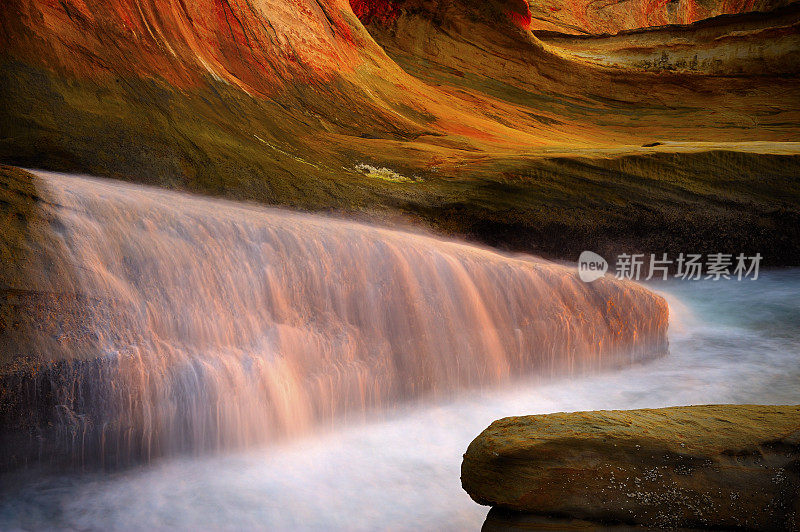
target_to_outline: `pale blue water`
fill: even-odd
[[[102,530],[180,529],[185,530],[297,529],[312,530],[479,530],[488,509],[473,503],[460,488],[459,473],[461,456],[471,439],[496,418],[512,415],[594,409],[653,407],[708,403],[800,404],[800,270],[763,273],[758,281],[687,282],[681,281],[650,285],[666,295],[671,302],[670,355],[652,362],[605,373],[542,383],[520,384],[511,389],[475,394],[446,404],[413,406],[365,424],[331,428],[323,434],[251,452],[221,456],[172,459],[115,474],[49,475],[28,472],[3,479],[0,507],[0,529],[31,528]]]

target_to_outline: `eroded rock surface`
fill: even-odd
[[[557,515],[608,523],[617,522],[666,527],[711,527],[771,530],[798,530],[800,507],[800,406],[712,405],[639,410],[583,412],[507,418],[496,421],[470,444],[462,464],[462,486],[480,504],[545,515]]]

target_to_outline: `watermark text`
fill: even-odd
[[[624,279],[638,281],[677,279],[686,280],[710,280],[735,279],[741,281],[746,279],[757,280],[762,257],[760,253],[751,256],[743,253],[735,254],[718,253],[702,254],[682,253],[671,257],[666,253],[660,254],[621,254],[617,256],[613,273],[617,279]],[[604,276],[609,270],[609,263],[599,254],[589,251],[583,251],[578,260],[578,274],[582,281],[591,282]]]

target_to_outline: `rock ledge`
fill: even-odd
[[[462,486],[477,503],[513,510],[608,523],[625,523],[659,527],[738,528],[766,530],[800,530],[800,406],[710,405],[654,409],[566,413],[506,418],[494,422],[468,446],[462,466]]]

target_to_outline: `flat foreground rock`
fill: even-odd
[[[566,413],[506,418],[494,422],[468,446],[462,466],[462,486],[477,503],[518,511],[610,523],[626,523],[660,527],[704,527],[773,530],[800,530],[800,406],[711,405],[637,410]]]

